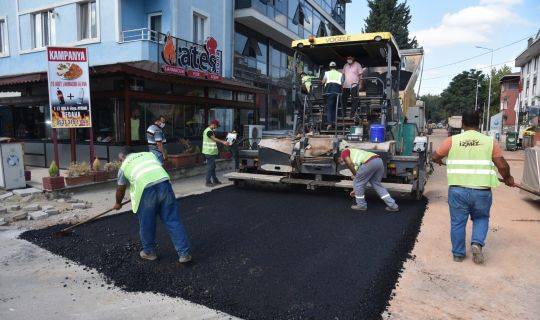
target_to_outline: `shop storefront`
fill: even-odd
[[[179,138],[190,139],[194,145],[200,144],[202,132],[212,119],[218,119],[222,125],[218,130],[224,133],[235,129],[242,134],[243,125],[255,124],[259,116],[258,95],[261,90],[235,81],[224,79],[209,80],[200,76],[169,74],[160,72],[158,63],[146,61],[90,67],[90,82],[92,106],[92,124],[94,135],[95,156],[107,162],[116,159],[119,151],[126,145],[130,145],[139,150],[146,150],[146,128],[162,114],[168,121],[164,129],[168,142],[166,146],[171,154],[182,152]],[[52,132],[46,72],[25,75],[0,78],[0,92],[20,92],[21,96],[5,98],[0,98],[0,136],[14,137],[25,142],[26,165],[45,167],[53,160]],[[90,161],[90,129],[58,129],[60,167],[65,168],[72,161]]]

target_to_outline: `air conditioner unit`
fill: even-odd
[[[247,138],[247,140],[249,144],[249,148],[252,149],[257,149],[260,142],[262,138],[262,134],[264,127],[263,125],[245,125],[244,128],[244,138]]]

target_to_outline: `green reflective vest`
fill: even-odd
[[[209,127],[207,127],[203,132],[203,144],[202,153],[208,155],[217,155],[218,153],[218,148],[217,143],[210,138],[209,138],[207,133],[213,130]]]
[[[150,152],[141,152],[139,153],[135,153],[128,155],[122,164],[121,169],[123,171],[125,178],[130,182],[130,193],[132,205],[132,211],[136,214],[144,189],[150,184],[162,180],[168,180],[169,176],[155,156],[155,155]]]
[[[493,139],[474,130],[468,130],[463,133],[452,136],[452,145],[447,160],[447,169],[448,185],[475,187],[497,187],[499,183],[492,159],[493,145]]]
[[[309,93],[311,89],[312,81],[311,83],[312,77],[307,75],[306,75],[304,76],[303,76],[301,80],[303,85],[307,91]]]
[[[372,157],[377,155],[377,154],[363,150],[359,149],[350,149],[350,158],[355,167],[356,170],[364,163],[369,159]]]
[[[338,71],[334,69],[331,70],[326,72],[325,77],[326,75],[326,84],[333,83],[335,83],[341,85],[342,83],[342,74]]]

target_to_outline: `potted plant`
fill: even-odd
[[[58,167],[55,161],[52,161],[50,165],[48,170],[49,176],[47,177],[43,177],[42,179],[43,189],[51,191],[64,188],[65,186],[64,177],[60,176]]]
[[[118,174],[118,170],[119,170],[121,166],[121,162],[119,161],[112,161],[114,162],[109,162],[104,165],[104,169],[107,174],[109,180],[110,179],[116,179]]]
[[[227,160],[232,158],[232,153],[229,146],[224,146],[220,153],[220,158],[223,159],[227,159]]]
[[[196,163],[199,164],[199,163],[203,163],[204,161],[201,150],[202,149],[198,146],[194,146],[196,147],[193,147],[193,152],[197,155],[196,159]]]
[[[179,141],[182,146],[182,153],[178,154],[173,154],[168,156],[170,162],[174,168],[179,168],[192,167],[197,164],[198,155],[194,151],[189,140],[181,138]]]
[[[93,163],[92,162],[92,167],[94,175],[94,181],[96,182],[100,182],[107,181],[108,179],[108,173],[105,171],[101,170],[101,163],[99,159],[97,158],[96,157]]]
[[[79,185],[81,184],[90,183],[94,181],[94,176],[92,173],[90,165],[85,162],[78,163],[73,161],[67,169],[67,177],[65,177],[65,181],[67,186]]]

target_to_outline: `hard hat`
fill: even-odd
[[[336,63],[333,61],[329,63],[329,67],[336,67]]]

